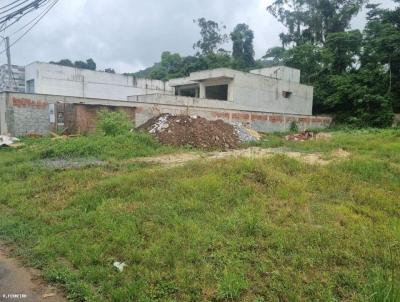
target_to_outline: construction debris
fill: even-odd
[[[123,272],[124,268],[128,266],[123,262],[122,263],[120,262],[114,262],[113,265],[119,272]]]
[[[261,135],[256,131],[250,128],[244,127],[242,124],[238,123],[232,123],[238,136],[242,143],[243,142],[253,142],[258,141],[261,139]]]
[[[315,138],[315,134],[312,132],[307,130],[298,134],[294,134],[288,135],[284,138],[288,141],[305,141],[310,140]]]
[[[326,141],[332,139],[332,134],[323,132],[316,134],[313,132],[307,130],[298,134],[294,134],[288,135],[284,138],[288,141],[302,141],[315,140]]]
[[[18,138],[12,137],[5,135],[0,135],[0,147],[10,147],[17,148],[21,146],[23,145],[18,142],[20,141]]]
[[[196,116],[175,115],[167,114],[163,114],[150,120],[138,129],[148,132],[157,138],[161,143],[176,146],[185,146],[189,145],[194,147],[206,149],[220,149],[224,150],[237,148],[241,143],[260,139],[252,133],[241,126],[228,124],[221,120],[214,121],[210,121],[204,118]]]

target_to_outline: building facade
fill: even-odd
[[[169,84],[175,88],[175,96],[163,95],[132,96],[127,99],[136,105],[136,125],[141,125],[151,118],[163,113],[194,115],[198,115],[211,120],[221,119],[227,122],[241,123],[261,132],[288,131],[293,123],[297,124],[300,129],[325,128],[331,124],[332,119],[328,117],[320,117],[312,116],[313,98],[313,87],[300,84],[300,70],[280,66],[276,67],[253,70],[248,73],[224,68],[191,73],[189,77],[171,80]]]
[[[21,66],[13,65],[11,67],[12,74],[10,79],[10,76],[8,66],[9,65],[5,64],[0,66],[0,91],[26,92],[25,91],[25,67]]]
[[[158,80],[144,79],[126,75],[109,73],[62,66],[53,64],[35,62],[26,66],[25,74],[26,88],[27,93],[45,94],[54,95],[105,99],[122,101],[126,101],[128,96],[135,95],[143,95],[156,93],[169,94],[174,94],[174,89],[164,82]]]

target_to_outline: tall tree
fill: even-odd
[[[214,53],[218,50],[221,45],[227,41],[227,35],[222,31],[227,28],[224,26],[220,26],[217,22],[210,20],[206,20],[204,17],[193,21],[198,24],[200,28],[201,39],[193,45],[193,48],[199,50],[199,54],[206,55]]]
[[[382,90],[385,92],[393,99],[393,103],[395,110],[400,112],[400,6],[396,7],[394,10],[382,9],[377,5],[368,5],[367,24],[364,33],[363,50],[364,48],[363,54],[361,57],[361,62],[363,66],[373,69],[375,69],[381,66],[385,66],[388,74],[388,80],[386,84],[386,89]]]
[[[363,5],[368,0],[274,0],[272,4],[267,7],[267,10],[281,22],[289,31],[280,35],[282,42],[284,46],[294,43],[297,45],[308,42],[315,43],[324,43],[329,33],[343,32],[349,28],[351,19],[360,11]]]
[[[239,68],[244,68],[251,67],[255,65],[255,61],[254,56],[255,55],[253,42],[254,40],[254,34],[247,24],[238,24],[230,35],[233,45],[233,49],[232,54],[235,61]]]

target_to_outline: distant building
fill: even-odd
[[[26,92],[25,91],[25,67],[22,66],[12,65],[12,69],[11,88],[10,85],[10,78],[9,73],[8,66],[9,65],[5,64],[0,66],[0,91]]]
[[[318,117],[312,116],[313,100],[313,87],[300,84],[300,70],[282,66],[276,67],[259,69],[245,72],[224,68],[200,71],[191,73],[189,77],[170,80],[169,85],[175,88],[175,96],[161,94],[155,95],[132,96],[127,99],[136,106],[135,119],[137,126],[162,113],[196,115],[212,120],[221,119],[227,122],[241,123],[261,132],[288,131],[294,122],[300,129],[321,128],[328,127],[332,119],[328,117]]]
[[[95,71],[46,63],[35,62],[25,66],[26,93],[29,93],[91,98],[126,101],[128,96],[137,95],[143,95],[159,93],[166,94],[173,94],[175,90],[163,81],[138,78],[131,76],[100,71]]]

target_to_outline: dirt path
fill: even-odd
[[[8,257],[6,251],[0,243],[0,301],[13,301],[36,302],[65,302],[67,301],[59,291],[55,288],[45,284],[40,278],[40,274],[38,270],[24,268],[15,260]]]
[[[329,159],[325,157],[320,153],[307,153],[287,151],[287,150],[280,148],[270,148],[266,149],[257,147],[251,147],[253,148],[242,149],[223,152],[219,152],[203,153],[199,154],[195,153],[185,153],[166,155],[151,157],[134,159],[133,162],[141,162],[159,164],[170,166],[178,166],[191,161],[200,160],[209,160],[222,159],[231,157],[258,158],[266,158],[271,157],[277,154],[283,154],[291,158],[294,158],[309,164],[327,165],[328,164],[335,160],[348,158],[351,154],[341,149],[337,149],[331,153]]]

